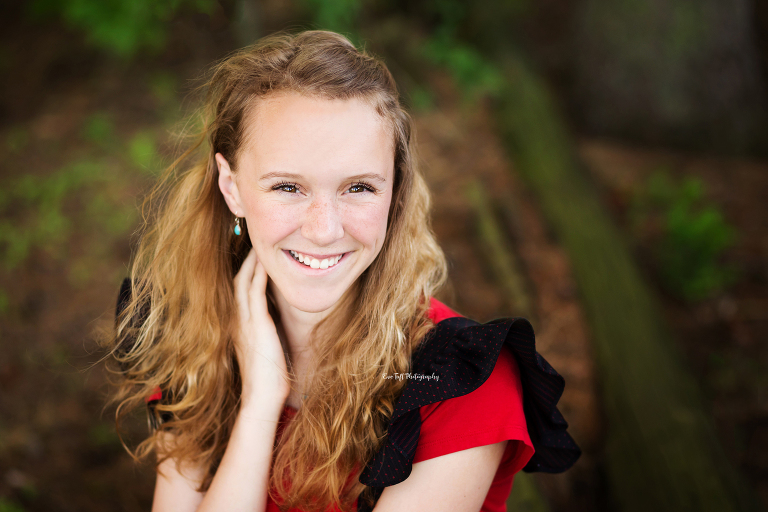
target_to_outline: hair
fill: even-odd
[[[361,99],[371,105],[392,130],[395,174],[386,236],[379,254],[312,334],[317,363],[307,387],[313,391],[284,430],[274,450],[269,493],[282,508],[322,509],[331,504],[347,509],[367,487],[358,481],[359,472],[379,447],[405,382],[381,377],[383,373],[407,373],[413,353],[433,325],[428,317],[429,299],[446,280],[446,261],[429,225],[430,192],[417,166],[412,119],[401,105],[396,83],[384,63],[339,34],[326,31],[306,31],[295,34],[278,32],[228,56],[214,66],[207,81],[199,128],[188,148],[168,167],[143,201],[143,232],[130,267],[132,293],[108,341],[118,377],[115,394],[117,431],[129,412],[142,405],[158,386],[163,390],[163,400],[150,412],[155,426],[150,436],[129,452],[138,460],[157,450],[159,464],[170,457],[209,468],[199,490],[206,491],[226,448],[239,407],[241,384],[233,342],[238,322],[233,279],[251,247],[249,237],[232,235],[232,216],[219,189],[215,154],[220,151],[236,172],[238,152],[244,142],[247,116],[257,101],[277,92],[292,92],[323,99]],[[161,444],[166,432],[173,434],[173,445]],[[275,305],[269,304],[276,321]]]

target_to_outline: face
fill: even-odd
[[[301,311],[317,313],[330,309],[378,255],[385,238],[394,177],[394,149],[391,131],[372,107],[360,100],[332,100],[312,98],[295,93],[278,93],[260,99],[247,120],[245,141],[238,155],[236,174],[221,154],[215,155],[220,172],[219,185],[233,214],[246,219],[250,238],[257,255],[270,277],[278,299]]]

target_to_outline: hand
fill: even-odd
[[[266,293],[268,278],[266,271],[252,248],[234,279],[234,288],[239,318],[238,334],[235,340],[235,350],[240,367],[243,389],[241,398],[243,406],[256,400],[263,404],[270,404],[281,409],[290,391],[290,384],[284,351],[279,339],[274,321],[268,311]]]

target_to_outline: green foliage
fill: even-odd
[[[105,112],[96,112],[87,119],[81,131],[81,135],[84,140],[92,143],[102,148],[106,148],[115,142],[115,127],[110,115]]]
[[[20,490],[23,497],[27,500],[33,500],[39,496],[41,491],[31,482],[24,486]]]
[[[25,512],[25,509],[23,508],[15,502],[7,500],[7,499],[0,497],[0,512]]]
[[[412,109],[417,112],[423,112],[431,110],[435,104],[435,99],[433,94],[429,89],[416,85],[414,85],[408,92],[408,99]]]
[[[438,24],[421,50],[422,56],[432,63],[442,66],[449,70],[463,93],[465,100],[474,100],[478,97],[487,94],[496,94],[500,91],[503,81],[501,74],[493,62],[482,55],[476,48],[459,37],[459,32],[463,21],[468,15],[466,3],[455,0],[442,0],[429,3],[431,9],[438,20]]]
[[[300,0],[304,6],[311,14],[313,21],[319,29],[335,31],[346,35],[353,43],[358,44],[358,36],[356,30],[358,16],[361,10],[362,4],[361,0],[336,0],[332,1],[322,0]]]
[[[81,138],[89,145],[88,156],[75,159],[49,174],[36,175],[26,174],[4,180],[0,185],[0,269],[10,273],[26,260],[32,250],[38,248],[57,259],[70,259],[68,278],[75,285],[87,283],[98,269],[94,262],[108,253],[112,241],[124,236],[138,220],[135,205],[121,200],[127,187],[145,177],[161,164],[154,135],[149,131],[139,131],[122,144],[110,115],[98,111],[86,119],[80,130]],[[70,254],[69,242],[76,236],[80,236],[87,256],[77,259]],[[0,289],[0,312],[8,311],[9,297]],[[23,137],[12,135],[19,141]]]
[[[520,472],[515,475],[515,484],[512,489],[507,502],[507,509],[511,511],[524,512],[549,512],[550,509],[547,503],[533,478],[533,476],[524,472]]]
[[[215,5],[215,0],[111,0],[107,1],[93,0],[35,0],[29,4],[29,13],[36,17],[57,17],[70,27],[83,32],[90,44],[122,57],[130,58],[143,49],[154,51],[161,50],[166,40],[169,23],[175,14],[183,7],[199,12],[211,13]]]
[[[502,83],[502,77],[495,64],[459,33],[466,29],[470,17],[476,14],[470,5],[460,0],[431,0],[414,6],[412,20],[415,25],[431,26],[426,42],[416,51],[421,59],[446,69],[451,73],[462,93],[464,100],[470,103],[485,95],[499,93]],[[313,22],[318,28],[336,31],[345,34],[359,47],[362,39],[359,34],[360,20],[371,19],[377,26],[391,22],[397,24],[404,23],[395,16],[387,18],[375,9],[387,11],[384,4],[365,3],[361,0],[300,0],[300,4],[307,10]],[[433,107],[434,99],[425,88],[414,87],[409,93],[413,107],[419,111]],[[527,6],[527,0],[501,0],[502,5],[497,7],[505,13],[519,13]]]
[[[44,178],[30,175],[21,176],[0,188],[0,206],[4,210],[8,209],[9,213],[0,224],[0,260],[7,271],[13,270],[25,259],[33,246],[39,246],[54,254],[71,233],[72,221],[63,211],[65,200],[78,190],[97,178],[99,169],[98,164],[87,161],[80,161],[69,165]],[[10,211],[24,212],[23,216],[11,220]]]
[[[112,425],[101,423],[97,423],[92,425],[88,432],[88,438],[91,445],[100,448],[115,448],[120,449],[122,446],[119,438]]]
[[[157,165],[159,160],[159,156],[157,152],[155,138],[151,132],[145,131],[140,131],[131,138],[128,147],[128,151],[131,161],[135,167],[147,172],[151,172],[157,169]]]
[[[654,254],[663,284],[672,293],[686,300],[693,301],[704,299],[734,283],[738,277],[737,269],[722,262],[723,256],[735,241],[736,232],[724,219],[722,214],[715,206],[706,204],[704,197],[704,187],[700,179],[688,178],[679,184],[674,183],[667,171],[657,170],[648,180],[644,190],[640,190],[634,195],[631,213],[633,227],[636,233],[651,229],[656,241]]]
[[[151,77],[149,83],[152,94],[161,105],[166,105],[175,102],[176,98],[177,82],[176,78],[173,74],[166,72],[158,72]]]
[[[482,56],[476,49],[469,45],[450,38],[439,36],[432,36],[423,48],[423,55],[431,62],[443,66],[450,71],[457,84],[463,92],[466,99],[472,100],[484,94],[496,94],[503,84],[501,75],[494,65]]]
[[[114,164],[107,159],[93,160],[84,159],[75,161],[44,177],[25,175],[5,183],[0,190],[0,211],[4,215],[0,225],[0,267],[7,272],[12,271],[25,261],[33,249],[39,248],[55,259],[70,259],[68,278],[75,285],[83,285],[91,279],[96,268],[93,262],[105,255],[111,241],[126,234],[137,220],[137,213],[132,204],[121,204],[115,197],[119,197],[117,189],[125,187],[126,183],[115,174]],[[85,236],[86,254],[83,259],[73,258],[68,244],[76,235]],[[8,310],[8,297],[0,289],[0,313]]]

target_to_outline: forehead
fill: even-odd
[[[240,152],[243,158],[257,167],[257,171],[268,172],[279,166],[281,170],[304,171],[310,168],[329,170],[355,169],[376,167],[383,173],[382,166],[394,166],[394,141],[392,129],[387,121],[378,114],[372,104],[362,99],[329,99],[313,97],[292,92],[280,92],[256,99],[246,115],[244,141]]]

